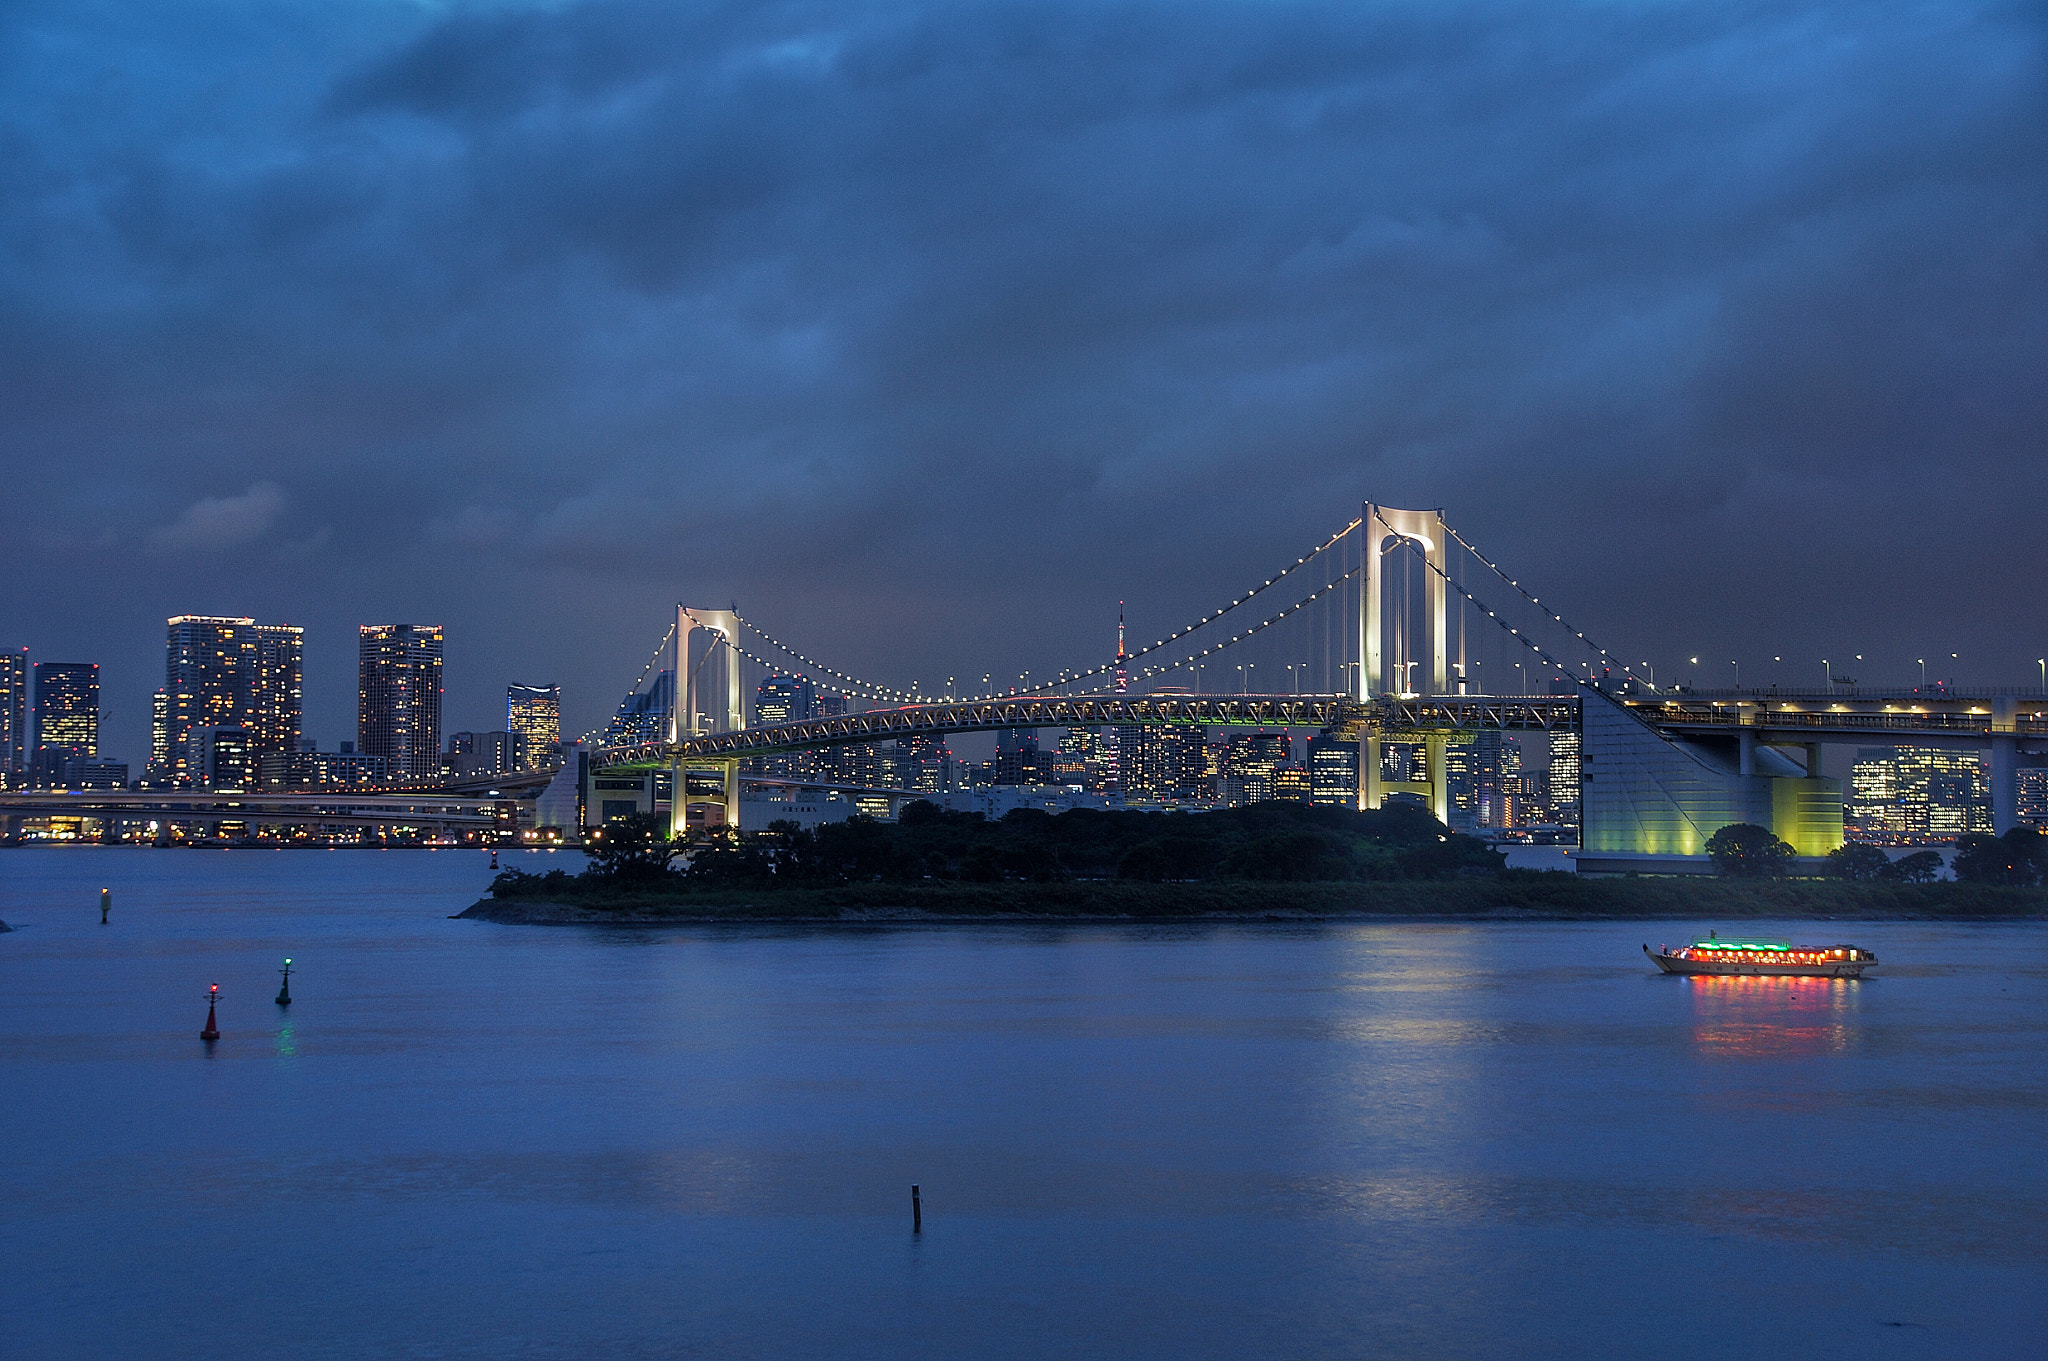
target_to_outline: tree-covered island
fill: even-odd
[[[1734,918],[1748,916],[2031,916],[2047,912],[2048,843],[2027,833],[1970,863],[1995,861],[2008,872],[1963,882],[1929,882],[1928,856],[1895,873],[1872,861],[1872,847],[1844,847],[1821,878],[1790,877],[1790,861],[1745,829],[1720,840],[1717,877],[1598,878],[1505,868],[1505,856],[1477,838],[1451,831],[1418,806],[1401,804],[1370,812],[1276,801],[1210,812],[1015,811],[996,821],[912,802],[894,824],[860,817],[811,829],[776,821],[762,830],[688,842],[668,839],[664,818],[645,815],[612,822],[586,848],[588,865],[581,873],[504,871],[466,916],[523,921],[838,920],[896,917],[1148,918],[1414,916],[1502,916]]]

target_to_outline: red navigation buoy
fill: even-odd
[[[498,851],[494,846],[491,850],[490,868],[495,870],[499,868],[498,861]]]
[[[208,1014],[205,1026],[199,1037],[206,1041],[215,1041],[221,1036],[216,1023],[215,1008],[219,990],[217,984],[210,986],[208,994]]]

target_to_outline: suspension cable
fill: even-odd
[[[1467,541],[1446,522],[1443,526],[1447,533],[1478,560],[1552,620],[1604,657],[1610,657],[1609,652],[1587,637],[1585,633],[1577,630],[1560,614],[1546,606],[1515,579],[1509,577],[1501,567],[1489,559]],[[1624,672],[1629,670],[1628,664],[1623,663]]]
[[[1511,626],[1474,594],[1453,579],[1424,554],[1417,553],[1427,568],[1437,574],[1449,586],[1475,607],[1484,611],[1489,618],[1552,668],[1582,687],[1591,688],[1591,682],[1577,677],[1566,666],[1519,629]],[[1399,535],[1375,509],[1375,515],[1391,534]],[[1413,549],[1413,541],[1401,536],[1409,545]]]
[[[1170,673],[1263,631],[1338,588],[1356,576],[1363,569],[1354,568],[1272,616],[1230,638],[1188,656],[1170,665],[1141,668],[1138,674],[1141,678]]]
[[[1126,666],[1169,646],[1225,616],[1288,577],[1341,542],[1363,522],[1355,518],[1328,539],[1286,567],[1223,606],[1150,645],[1127,654],[1122,663]],[[773,647],[816,671],[852,686],[863,686],[882,697],[908,702],[922,702],[925,697],[859,679],[822,664],[777,639],[742,616],[739,621]],[[964,697],[960,702],[978,702],[1011,695],[1043,693],[1113,672],[1118,663],[1114,660],[1074,673],[1060,672],[1056,678],[1034,685],[1026,685],[984,695]],[[1230,641],[1235,641],[1275,621],[1270,620]],[[1162,668],[1145,668],[1140,675],[1157,674]]]
[[[669,645],[674,635],[675,625],[672,621],[650,658],[621,702],[622,707],[639,693],[640,687],[661,658],[663,652]],[[615,708],[614,715],[603,724],[588,731],[576,740],[576,745],[588,742],[600,732],[609,729],[618,716],[618,712]]]

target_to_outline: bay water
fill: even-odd
[[[453,920],[491,878],[480,852],[258,852],[79,847],[0,850],[0,1057],[0,1356],[27,1358],[374,1357],[2040,1357],[2048,1298],[2048,926],[2040,924],[1783,922],[526,927]],[[1885,965],[1863,982],[1677,979],[1658,975],[1639,949],[1719,926],[1871,947]],[[207,986],[218,983],[220,1041],[201,1043]],[[581,856],[519,854],[506,864],[579,869]],[[284,957],[294,959],[290,1008],[273,1003]],[[923,1191],[924,1232],[911,1233],[911,1185]]]

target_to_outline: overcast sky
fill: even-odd
[[[140,765],[169,613],[242,613],[308,628],[307,731],[326,747],[353,735],[355,628],[366,621],[445,624],[449,729],[501,726],[505,681],[561,682],[571,729],[598,722],[641,666],[675,601],[740,607],[838,665],[893,680],[1097,662],[1121,597],[1152,635],[1270,572],[1355,514],[1360,498],[1433,506],[1569,613],[1643,657],[1870,654],[1866,679],[1913,681],[1915,653],[1961,651],[1965,677],[2023,685],[2048,645],[2048,106],[2040,3],[1146,3],[445,5],[374,0],[15,0],[0,15],[0,644],[103,665],[106,748]]]

